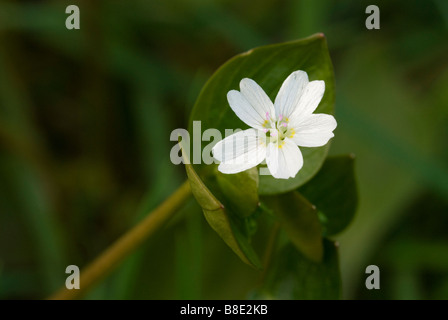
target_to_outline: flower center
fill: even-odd
[[[266,113],[266,119],[263,124],[264,130],[266,134],[266,145],[272,143],[276,145],[280,148],[283,146],[285,138],[291,138],[294,136],[295,132],[293,128],[289,126],[289,119],[280,115],[278,119],[276,119],[270,116],[269,113]]]

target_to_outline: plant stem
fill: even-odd
[[[74,289],[68,290],[65,286],[48,298],[54,300],[65,300],[81,298],[87,292],[104,277],[108,274],[126,257],[131,253],[150,236],[161,227],[175,214],[191,193],[189,182],[186,181],[167,199],[153,211],[149,213],[147,217],[120,238],[91,263],[80,275],[80,289]]]
[[[263,261],[263,270],[260,277],[260,282],[263,283],[266,277],[267,272],[271,264],[272,258],[275,248],[280,229],[280,223],[276,222],[273,227],[268,242],[265,252],[264,258]]]

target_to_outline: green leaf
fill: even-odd
[[[338,233],[345,229],[353,219],[356,211],[358,199],[354,168],[354,155],[343,155],[345,156],[330,157],[326,160],[321,169],[312,180],[297,190],[301,193],[312,203],[317,207],[323,228],[323,235],[328,236],[333,235]]]
[[[324,254],[323,261],[319,263],[311,261],[304,256],[291,244],[287,244],[273,257],[272,264],[268,271],[263,286],[253,296],[253,298],[260,299],[317,299],[321,300],[326,299],[339,299],[341,295],[341,283],[337,248],[334,242],[324,239]]]
[[[239,223],[228,214],[228,210],[224,206],[212,193],[203,182],[190,163],[186,152],[185,152],[181,142],[179,142],[182,150],[182,154],[191,188],[192,192],[202,209],[205,217],[209,224],[232,250],[237,254],[242,261],[258,269],[261,269],[261,264],[257,255],[250,244],[249,240],[244,231],[242,231]]]
[[[283,81],[294,71],[303,70],[307,72],[310,80],[324,80],[326,87],[325,94],[315,113],[322,113],[333,114],[334,104],[334,76],[325,38],[321,33],[305,39],[273,45],[259,47],[234,57],[220,67],[208,81],[203,88],[190,115],[189,131],[194,141],[200,148],[195,146],[195,150],[203,150],[203,146],[193,131],[193,121],[201,121],[201,130],[204,131],[211,128],[217,128],[224,139],[225,129],[246,129],[247,127],[234,113],[228,104],[226,96],[231,89],[239,89],[239,82],[246,77],[254,80],[263,88],[273,102]],[[329,145],[317,148],[301,148],[304,159],[304,165],[295,178],[285,180],[275,179],[271,176],[260,176],[259,187],[259,194],[277,194],[293,190],[310,180],[318,171],[326,157]],[[203,175],[204,164],[195,164],[195,170]]]
[[[293,191],[288,193],[275,196],[264,197],[263,200],[279,219],[280,222],[293,244],[306,256],[310,259],[317,262],[322,260],[323,252],[321,225],[318,217],[316,208],[297,192]]]
[[[248,217],[253,213],[259,204],[258,189],[258,173],[256,167],[236,174],[224,174],[216,170],[216,176],[217,182],[223,194],[228,200],[230,206],[236,214],[242,217]]]

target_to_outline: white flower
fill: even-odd
[[[227,98],[231,108],[239,118],[252,128],[238,132],[218,142],[212,150],[214,157],[221,162],[218,168],[221,172],[230,174],[237,173],[258,165],[265,159],[269,170],[273,177],[284,179],[295,177],[303,165],[303,158],[299,147],[319,147],[325,145],[334,136],[333,131],[337,125],[336,121],[333,116],[326,114],[313,114],[322,99],[325,89],[324,81],[313,81],[309,82],[307,73],[303,71],[295,71],[284,81],[273,104],[262,88],[253,79],[243,78],[240,83],[240,91],[232,90],[228,92]]]

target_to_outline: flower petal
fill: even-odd
[[[295,123],[294,122],[294,127],[295,133],[292,139],[297,145],[305,147],[319,147],[325,145],[334,135],[332,131],[337,127],[337,123],[335,119],[332,115],[324,114],[312,114]]]
[[[299,70],[291,73],[283,83],[277,95],[274,103],[277,119],[281,116],[289,118],[292,113],[298,105],[301,97],[303,93],[309,82],[307,72]]]
[[[235,90],[230,90],[227,95],[227,99],[231,108],[240,119],[248,125],[254,128],[263,129],[263,124],[265,119],[258,114],[258,113],[251,105],[247,100],[239,91]]]
[[[324,94],[325,90],[325,82],[321,80],[310,81],[304,90],[299,102],[297,106],[290,116],[290,121],[296,121],[303,117],[307,116],[311,114],[315,111],[319,104]]]
[[[266,158],[266,148],[264,143],[262,134],[253,129],[246,129],[248,130],[238,132],[225,138],[217,143],[213,148],[212,151],[214,158],[221,162],[217,169],[223,173],[231,174],[241,172],[258,165]]]
[[[261,87],[253,80],[248,78],[245,78],[240,81],[240,89],[241,93],[255,110],[263,120],[267,120],[267,115],[268,113],[270,118],[275,116],[275,111],[273,103]]]
[[[269,144],[267,149],[266,162],[269,170],[274,178],[281,179],[287,179],[293,177],[295,177],[298,172],[303,166],[303,157],[301,152],[297,145],[290,139],[286,138],[283,145],[280,148],[276,145],[272,143]]]

